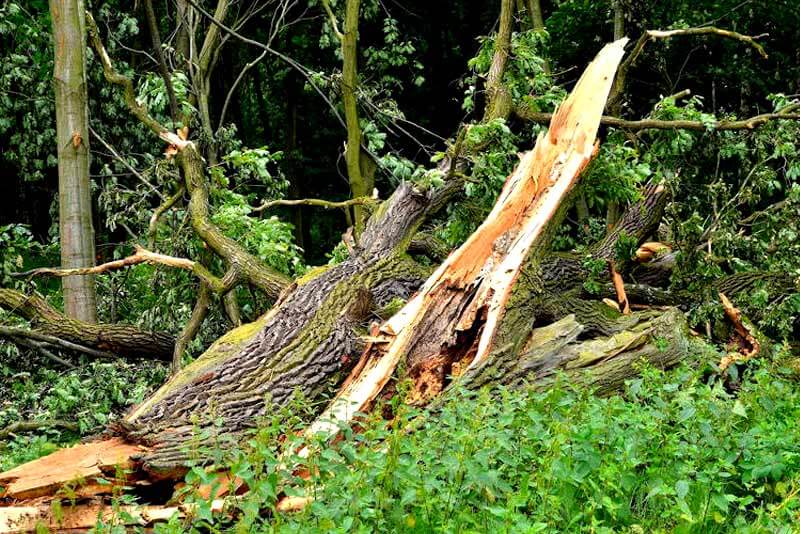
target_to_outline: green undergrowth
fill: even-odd
[[[13,365],[0,364],[0,430],[20,421],[42,424],[35,432],[17,432],[0,439],[0,472],[52,452],[61,447],[72,444],[80,439],[102,431],[111,420],[125,412],[130,405],[140,403],[156,386],[164,381],[167,373],[166,366],[149,361],[131,362],[116,361],[110,362],[80,360],[74,370],[52,369],[34,362],[26,365],[17,360]],[[50,425],[53,421],[70,423],[70,427]]]
[[[206,470],[196,466],[187,474],[186,500],[200,504],[196,516],[159,525],[156,532],[701,532],[795,532],[800,513],[800,385],[790,372],[773,363],[752,362],[740,377],[721,379],[715,375],[686,368],[665,372],[645,368],[641,377],[628,382],[622,394],[601,399],[562,380],[544,392],[497,390],[458,393],[434,414],[395,404],[396,417],[391,424],[367,417],[359,433],[345,427],[342,441],[321,447],[306,460],[293,459],[314,475],[307,481],[292,475],[278,458],[282,452],[296,450],[297,441],[276,439],[304,427],[302,417],[279,412],[264,422],[243,451],[220,445],[218,455],[251,489],[232,503],[231,514],[212,516],[208,502],[192,495],[191,488],[213,480]],[[274,514],[275,503],[281,494],[315,496],[312,504],[297,514]],[[112,532],[118,527],[98,525],[99,531]]]

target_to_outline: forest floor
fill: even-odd
[[[621,394],[602,398],[563,381],[543,392],[497,389],[455,393],[430,413],[399,404],[393,407],[397,415],[389,424],[378,416],[345,431],[342,439],[306,460],[310,479],[283,472],[281,454],[294,445],[278,439],[304,427],[302,398],[264,422],[245,451],[221,444],[214,454],[231,466],[230,474],[248,482],[248,495],[230,500],[226,514],[211,514],[212,500],[194,490],[213,481],[199,466],[187,473],[184,502],[197,504],[197,514],[159,525],[158,532],[182,532],[193,529],[229,529],[240,532],[266,531],[561,532],[793,532],[800,516],[800,382],[787,360],[752,361],[719,377],[708,354],[693,365],[670,371],[645,369],[641,377],[628,381]],[[78,429],[55,428],[8,436],[0,444],[0,469],[10,468],[94,433],[161,382],[164,369],[145,366],[94,363],[63,373],[40,371],[48,376],[17,375],[6,381],[0,423],[21,416],[42,421],[62,420],[78,424]],[[274,514],[279,493],[313,496],[314,500],[299,514]],[[112,532],[122,527],[100,522],[97,531]]]

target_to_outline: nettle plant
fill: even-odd
[[[641,377],[629,381],[621,395],[600,398],[560,377],[545,392],[499,388],[476,391],[454,390],[431,412],[407,406],[396,397],[389,403],[395,418],[387,422],[378,415],[364,414],[357,428],[342,427],[340,440],[310,444],[311,455],[298,457],[308,405],[302,398],[265,418],[243,447],[221,442],[213,451],[218,465],[229,465],[230,480],[242,479],[250,491],[231,503],[228,516],[212,516],[210,500],[194,493],[201,485],[219,486],[214,471],[193,465],[186,477],[185,499],[198,507],[192,528],[241,532],[507,531],[520,532],[724,532],[786,532],[799,511],[800,455],[797,444],[798,393],[780,367],[755,362],[736,397],[730,394],[719,379],[708,382],[702,370],[682,368],[669,372],[644,367]],[[312,503],[295,515],[275,512],[279,494],[314,497]],[[187,524],[176,516],[156,529],[161,533],[183,532]]]

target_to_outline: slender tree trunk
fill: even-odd
[[[374,178],[362,173],[361,156],[361,144],[362,134],[360,126],[357,105],[356,91],[358,83],[357,66],[357,46],[360,0],[347,0],[346,7],[344,31],[342,38],[343,69],[342,94],[347,132],[347,145],[345,154],[351,191],[353,198],[370,195],[374,185]],[[363,206],[354,206],[354,223],[357,236],[364,229],[365,213]]]
[[[59,176],[59,225],[62,268],[88,267],[94,265],[94,236],[89,175],[89,142],[86,76],[86,33],[83,0],[50,0],[50,6],[53,24],[54,50],[54,84],[56,108],[58,166]],[[67,316],[94,324],[97,320],[95,282],[93,276],[76,276],[63,278],[64,308]]]
[[[625,34],[625,9],[624,0],[613,0],[613,7],[614,41],[621,39]],[[616,201],[610,201],[607,207],[606,220],[608,228],[612,228],[617,222],[621,214],[619,203]],[[609,101],[608,112],[614,116],[620,117],[622,110],[623,95],[620,94],[618,98],[613,99]]]
[[[190,27],[188,18],[189,16],[189,6],[186,0],[176,0],[176,51],[181,56],[184,61],[189,58],[190,50],[189,52],[190,42],[189,35]]]
[[[495,40],[493,60],[487,77],[486,86],[487,99],[484,116],[485,121],[508,116],[511,106],[511,98],[503,84],[503,78],[510,51],[511,36],[514,19],[514,0],[501,0],[501,9],[498,30]]]

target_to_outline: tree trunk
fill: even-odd
[[[514,19],[514,0],[501,0],[501,7],[498,30],[495,38],[493,59],[487,76],[486,85],[487,100],[483,119],[486,121],[498,118],[504,118],[509,115],[511,107],[511,98],[503,83],[505,68],[510,52],[511,36]]]
[[[87,323],[66,316],[51,306],[43,299],[36,295],[28,296],[14,290],[0,288],[0,307],[31,321],[34,331],[87,347],[110,352],[121,357],[144,358],[151,358],[168,361],[172,358],[174,339],[169,334],[146,332],[128,325]]]
[[[89,175],[89,141],[86,76],[86,32],[83,0],[51,0],[50,5],[53,27],[55,60],[54,65],[54,82],[56,110],[59,187],[59,226],[62,268],[89,267],[94,265],[94,232],[92,222],[92,208]],[[93,276],[72,276],[63,279],[64,309],[68,317],[91,323],[97,321],[95,282]]]
[[[345,10],[345,17],[344,32],[341,37],[343,62],[342,73],[342,95],[347,133],[347,142],[345,156],[352,198],[370,196],[374,186],[374,178],[372,173],[362,173],[362,156],[361,151],[362,134],[359,118],[356,92],[358,85],[357,60],[358,52],[357,48],[359,20],[360,0],[347,0]],[[363,206],[353,206],[354,224],[357,237],[363,231],[366,215]]]

